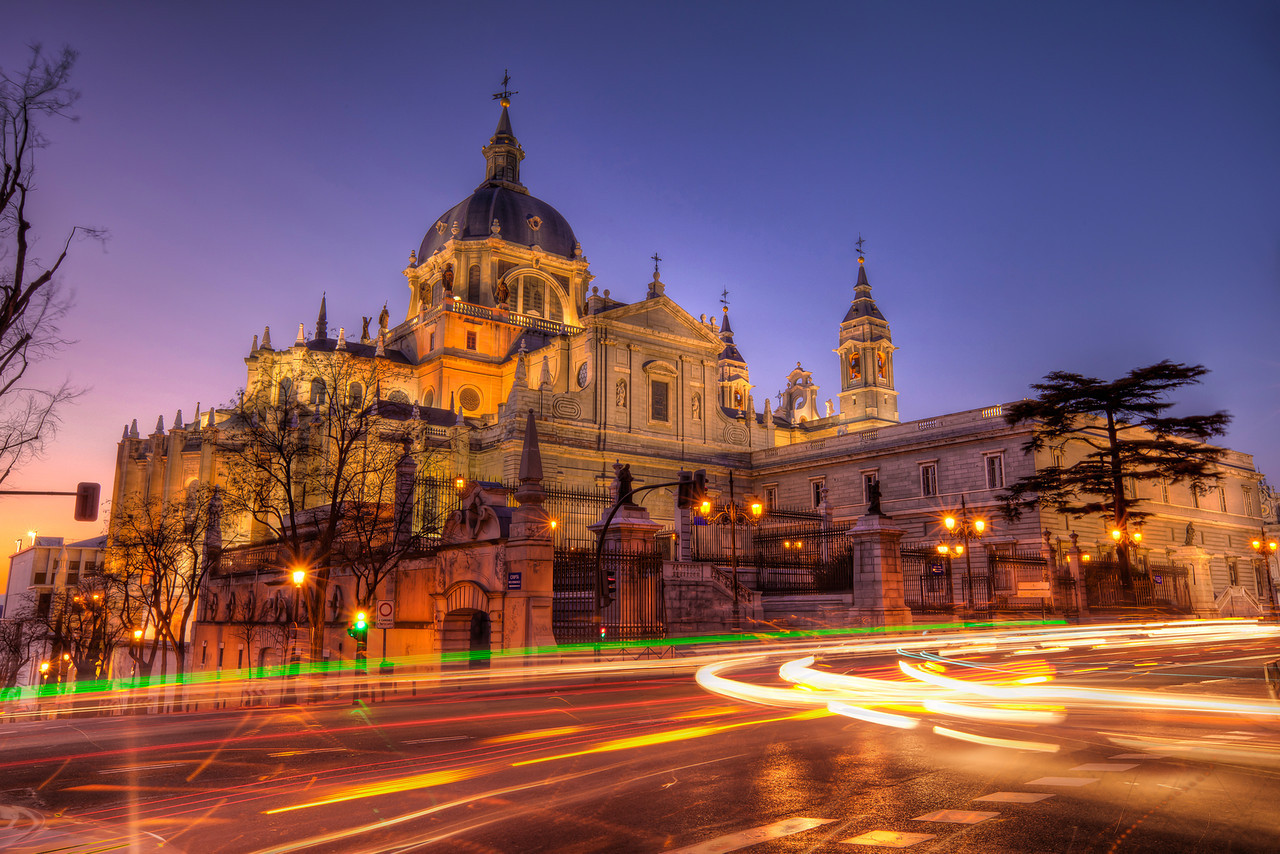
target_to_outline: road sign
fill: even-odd
[[[375,613],[375,627],[381,629],[389,629],[394,627],[394,604],[393,600],[378,600],[376,604]]]

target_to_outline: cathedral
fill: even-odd
[[[636,487],[674,481],[681,470],[705,469],[713,491],[723,493],[734,476],[739,496],[759,500],[767,508],[798,508],[823,514],[832,526],[852,525],[876,499],[909,541],[931,547],[943,538],[940,517],[959,506],[992,520],[983,548],[991,552],[1076,546],[1103,556],[1109,546],[1101,524],[1032,512],[1016,523],[995,522],[998,494],[1009,482],[1055,461],[1022,450],[1031,428],[1006,424],[1000,402],[907,423],[900,422],[891,326],[873,298],[870,278],[861,252],[844,319],[831,332],[841,388],[824,401],[810,371],[797,363],[778,396],[756,395],[748,359],[755,342],[736,342],[727,307],[718,317],[694,316],[668,296],[657,265],[642,297],[629,301],[595,285],[585,251],[565,216],[527,189],[520,174],[526,152],[515,134],[505,93],[495,131],[483,148],[483,172],[476,190],[433,220],[404,270],[408,314],[394,325],[385,305],[378,319],[365,318],[358,336],[330,325],[323,296],[313,329],[301,323],[292,342],[264,330],[246,357],[246,390],[322,407],[336,399],[377,407],[385,418],[420,422],[436,449],[424,468],[468,482],[513,483],[519,473],[527,414],[534,413],[544,484],[600,489],[614,480],[615,465],[628,465]],[[1270,580],[1252,569],[1248,542],[1269,512],[1264,487],[1247,454],[1229,452],[1223,484],[1210,499],[1175,486],[1141,497],[1156,506],[1143,549],[1193,566],[1196,608],[1207,613],[1231,587],[1259,602],[1269,596]],[[138,495],[175,500],[194,482],[218,482],[216,451],[207,437],[231,416],[224,409],[195,414],[141,436],[135,420],[118,446],[113,502]],[[656,523],[675,523],[674,490],[654,490],[643,501]],[[363,367],[337,388],[331,375],[307,375],[317,359],[338,359]],[[225,545],[251,544],[261,533],[241,524]],[[840,294],[826,295],[838,312]]]

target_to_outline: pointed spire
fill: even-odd
[[[327,339],[328,335],[327,318],[326,293],[322,291],[322,300],[320,306],[316,327],[315,339]]]
[[[854,300],[842,323],[861,317],[870,317],[882,320],[886,319],[875,304],[864,264],[864,259],[860,256],[858,260],[858,274],[855,286]]]
[[[140,436],[136,418],[132,420],[129,430],[129,437],[135,439],[139,438]]]
[[[335,346],[335,350],[347,350],[347,345],[345,337],[345,327],[340,326],[338,334],[337,344]]]
[[[255,352],[259,349],[258,338],[257,334],[254,333],[251,348],[251,354]]]
[[[215,427],[215,410],[211,409],[208,413],[208,420],[207,427],[211,429]]]
[[[455,423],[455,426],[465,426],[464,413],[463,407],[459,404],[457,411],[457,415]]]
[[[125,423],[123,430],[122,436],[122,440],[125,440],[129,438],[129,425]]]
[[[502,109],[495,132],[483,150],[486,161],[486,171],[485,180],[480,186],[504,187],[524,193],[528,192],[520,182],[519,175],[519,166],[525,155],[513,132],[509,116],[510,96],[517,93],[506,88],[510,80],[508,74],[504,79],[502,92],[494,94],[494,98],[500,101]]]
[[[552,386],[552,377],[549,365],[549,357],[544,356],[542,361],[539,382],[539,388],[543,390],[550,390]]]
[[[527,417],[525,434],[519,470],[519,486],[514,496],[522,506],[529,504],[541,504],[546,494],[542,486],[543,470],[534,412],[531,408]]]
[[[163,435],[165,431],[163,420],[163,416],[161,414],[158,418],[154,433]]]
[[[185,422],[184,422],[181,409],[178,409],[176,413],[173,425],[173,429],[178,430],[183,428]]]
[[[201,406],[199,400],[196,406],[195,413],[193,419],[193,423],[196,429],[199,429],[201,425],[201,414],[200,410]]]
[[[272,349],[270,337],[270,331],[269,326],[265,326],[261,344],[261,349],[271,350]]]

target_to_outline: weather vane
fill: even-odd
[[[856,248],[857,246],[858,256],[861,261],[864,257],[863,246],[865,242],[863,238],[859,232],[859,236],[855,243]]]
[[[656,251],[651,257],[655,262],[654,273],[656,277],[659,273],[659,263],[662,259],[661,258]]]
[[[492,97],[496,100],[500,100],[506,105],[509,101],[510,96],[518,93],[518,91],[510,91],[508,87],[510,80],[509,70],[504,69],[504,76],[502,82],[503,90],[499,93],[495,93]]]
[[[729,292],[726,286],[722,291],[720,301],[726,309],[729,303],[728,298]]]

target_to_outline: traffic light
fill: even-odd
[[[706,473],[704,468],[693,472],[680,471],[678,477],[677,499],[680,509],[696,509],[706,494]]]
[[[358,611],[355,615],[348,629],[348,635],[356,640],[358,645],[365,643],[367,636],[368,628],[367,613],[363,611]]]
[[[74,520],[92,522],[97,520],[100,494],[100,483],[81,482],[77,486],[75,498]]]

